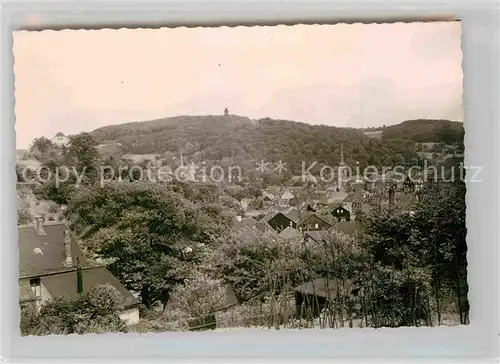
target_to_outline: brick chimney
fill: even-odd
[[[43,228],[44,219],[42,215],[36,215],[35,218],[35,230],[37,235],[45,235],[44,226]]]
[[[71,250],[71,238],[70,234],[69,229],[66,228],[64,231],[64,240],[65,264],[67,267],[71,267],[73,264]]]

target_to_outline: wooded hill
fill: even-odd
[[[206,116],[178,116],[149,121],[128,123],[103,127],[95,130],[91,134],[101,143],[113,141],[122,143],[125,152],[136,154],[151,154],[178,153],[181,147],[185,156],[191,159],[200,161],[204,160],[219,161],[225,158],[230,158],[236,161],[253,161],[263,159],[270,161],[286,161],[293,170],[300,169],[303,161],[310,163],[316,161],[333,166],[340,161],[340,145],[343,144],[345,160],[347,164],[354,165],[357,160],[361,166],[370,165],[391,165],[403,163],[414,163],[420,159],[414,147],[416,142],[442,142],[447,144],[460,143],[463,139],[464,132],[462,123],[444,120],[409,120],[400,124],[371,130],[383,130],[383,140],[370,139],[364,135],[361,129],[316,125],[284,120],[263,119],[255,120],[235,115],[208,115]]]
[[[418,143],[435,142],[437,143],[442,142],[446,144],[463,143],[464,131],[463,124],[459,122],[446,120],[416,119],[418,120],[408,120],[396,125],[388,126],[384,128],[374,129],[375,130],[383,130],[383,139],[407,139]]]

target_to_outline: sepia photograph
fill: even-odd
[[[128,333],[269,330],[336,330],[340,329],[460,326],[470,324],[467,273],[466,183],[481,182],[481,168],[464,165],[463,81],[460,21],[375,23],[137,29],[14,31],[14,62],[20,330],[22,336],[61,335],[118,332]]]

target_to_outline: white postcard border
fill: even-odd
[[[428,359],[460,361],[466,359],[492,359],[498,356],[499,308],[499,228],[500,224],[498,191],[499,165],[499,109],[499,34],[498,6],[492,1],[429,2],[364,1],[314,3],[298,2],[255,2],[251,3],[225,2],[89,2],[4,2],[2,13],[3,26],[2,39],[2,79],[1,180],[1,258],[2,262],[1,287],[1,355],[7,362],[132,362],[201,360],[214,361],[270,360],[307,361],[402,359]],[[471,325],[467,327],[445,328],[354,329],[284,332],[266,332],[255,330],[244,333],[209,333],[113,334],[60,337],[19,337],[18,273],[15,186],[14,78],[11,31],[28,25],[44,27],[101,28],[180,26],[202,26],[301,23],[330,23],[344,19],[378,22],[386,20],[421,20],[454,16],[462,20],[462,46],[463,52],[466,165],[483,165],[483,182],[467,185],[468,268]]]

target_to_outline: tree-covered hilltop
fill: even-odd
[[[122,144],[126,152],[137,154],[143,154],[173,152],[178,153],[179,149],[183,148],[185,154],[194,154],[201,159],[220,160],[225,157],[242,156],[254,156],[258,151],[253,148],[259,144],[260,134],[259,130],[251,120],[245,117],[235,116],[178,116],[149,121],[128,123],[103,127],[91,132],[99,142],[116,141]]]
[[[340,147],[342,143],[346,163],[353,166],[358,162],[361,166],[372,165],[383,165],[410,164],[420,160],[415,147],[415,142],[440,142],[451,144],[460,142],[464,135],[462,123],[442,120],[412,120],[396,125],[383,128],[383,140],[369,139],[360,129],[315,125],[285,120],[261,119],[255,120],[235,115],[222,116],[218,115],[206,116],[179,116],[143,122],[137,122],[108,126],[94,130],[92,134],[100,143],[112,141],[120,142],[126,152],[136,154],[151,154],[177,153],[181,147],[185,156],[195,161],[210,160],[220,161],[225,158],[232,158],[236,160],[252,160],[285,161],[292,170],[300,170],[303,161],[310,163],[315,161],[329,165],[336,165],[340,160]]]
[[[419,119],[415,120],[408,120],[396,125],[388,126],[383,129],[383,139],[405,139],[420,143],[432,142],[449,144],[462,143],[464,136],[464,131],[463,124],[458,122],[446,120]]]

